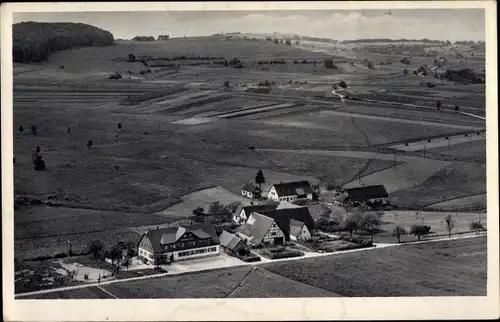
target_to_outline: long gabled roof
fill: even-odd
[[[242,240],[238,237],[224,230],[219,237],[220,243],[220,245],[231,250],[233,250]]]
[[[242,208],[248,216],[250,214],[254,212],[261,213],[259,212],[275,210],[278,206],[277,204],[263,204],[261,205],[254,205],[242,207]]]
[[[261,191],[261,189],[257,186],[251,183],[248,183],[244,185],[242,189],[243,190],[248,192],[252,192],[252,193],[256,190]]]
[[[311,232],[314,228],[314,221],[307,207],[302,207],[298,208],[288,208],[270,211],[261,213],[263,215],[274,219],[280,228],[285,234],[285,235],[289,235],[290,231],[290,220],[293,219],[304,223]]]
[[[295,182],[290,182],[275,184],[273,185],[275,188],[278,195],[279,196],[302,195],[306,195],[312,193],[313,193],[313,191],[308,181],[297,181]]]
[[[353,188],[345,190],[347,193],[350,200],[355,201],[366,201],[370,199],[379,198],[388,198],[388,193],[383,185],[372,185],[374,186],[369,186]]]
[[[253,241],[254,240],[258,242],[262,240],[271,227],[274,222],[274,219],[262,215],[258,213],[252,213],[254,220],[253,224],[246,223],[237,227],[237,231],[249,237],[253,237]]]
[[[213,243],[220,243],[216,233],[215,229],[212,225],[206,224],[196,224],[194,225],[186,226],[170,227],[158,229],[150,230],[145,233],[149,239],[152,246],[154,252],[163,252],[163,248],[162,245],[170,244],[174,243],[178,240],[187,232],[193,233],[196,236],[201,239],[211,238]]]

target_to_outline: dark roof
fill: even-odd
[[[307,207],[302,207],[298,208],[288,208],[270,211],[260,213],[263,215],[274,219],[281,230],[284,232],[285,236],[289,236],[290,232],[290,220],[293,219],[304,223],[311,232],[314,228],[314,221]]]
[[[212,243],[220,243],[216,233],[215,229],[212,225],[206,224],[194,224],[196,225],[161,228],[162,229],[149,230],[144,234],[148,236],[150,241],[153,248],[154,252],[163,252],[162,245],[175,243],[185,232],[191,232],[196,236],[201,239],[212,238]]]
[[[245,213],[248,217],[250,213],[256,212],[260,213],[261,212],[275,210],[278,206],[278,204],[264,204],[260,205],[255,205],[247,206],[242,208],[245,212]]]
[[[345,190],[347,193],[350,200],[355,201],[366,201],[370,199],[377,198],[388,198],[388,193],[383,185],[372,185],[374,186],[369,186],[353,188]]]
[[[260,191],[262,190],[257,186],[254,185],[250,183],[246,183],[242,189],[244,191],[253,192],[257,190]]]
[[[278,196],[301,195],[306,195],[312,193],[313,193],[313,191],[308,181],[297,181],[295,182],[288,182],[284,183],[274,184],[274,186],[278,195]]]
[[[220,243],[220,245],[228,249],[233,250],[242,240],[238,237],[224,230],[219,237]]]
[[[237,231],[249,237],[253,237],[252,241],[260,242],[264,237],[271,227],[274,221],[273,219],[266,216],[256,213],[252,213],[255,220],[252,225],[245,223],[247,224],[240,225],[237,229]]]

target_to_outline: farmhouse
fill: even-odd
[[[155,262],[163,264],[168,262],[195,258],[215,255],[219,255],[219,240],[213,226],[205,224],[198,224],[198,225],[170,227],[161,229],[149,230],[143,234],[138,243],[138,257],[146,262]]]
[[[250,183],[248,184],[247,184],[242,188],[241,193],[244,196],[250,198],[257,198],[257,199],[261,197],[262,190],[258,187]]]
[[[358,188],[347,189],[343,192],[347,194],[346,202],[347,201],[353,204],[365,203],[370,204],[387,204],[388,200],[388,193],[383,185],[372,185],[374,186],[356,187]]]
[[[285,240],[292,240],[291,233],[291,220],[299,222],[305,225],[307,232],[301,237],[305,238],[309,238],[313,232],[314,228],[314,221],[307,207],[301,207],[297,208],[292,208],[278,209],[261,213],[261,215],[271,218],[276,222],[279,227],[283,232],[285,236]],[[298,225],[298,223],[294,223],[294,225]]]
[[[314,192],[310,185],[308,181],[299,181],[295,182],[290,182],[284,183],[274,184],[269,191],[268,198],[277,201],[292,201],[296,199],[301,199],[306,198],[312,200],[314,197]]]
[[[242,239],[251,245],[274,244],[285,244],[285,234],[279,227],[275,220],[269,217],[268,217],[255,212],[251,213],[246,223],[238,227],[236,234]]]
[[[237,253],[239,249],[247,247],[244,241],[240,238],[224,230],[219,237],[221,249],[229,253]]]
[[[290,240],[294,241],[301,240],[310,240],[311,238],[311,233],[307,227],[304,223],[293,219],[291,219],[290,222]]]
[[[237,223],[238,224],[243,224],[247,222],[248,218],[249,215],[254,212],[260,213],[261,212],[268,211],[276,209],[278,205],[276,204],[265,204],[261,205],[252,205],[244,207],[239,207],[235,212],[233,216],[233,221]]]

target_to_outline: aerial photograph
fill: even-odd
[[[13,82],[14,284],[15,300],[365,297],[487,296],[487,237],[485,45],[485,9],[426,9],[312,10],[200,11],[14,12],[12,30]]]

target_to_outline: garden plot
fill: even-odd
[[[285,103],[281,104],[273,105],[270,106],[258,107],[250,109],[244,110],[240,110],[223,114],[216,115],[217,118],[233,118],[252,114],[256,114],[273,110],[284,109],[293,107],[297,104],[293,103]]]
[[[368,251],[347,253],[334,256],[329,256],[298,260],[293,263],[275,263],[265,264],[262,268],[279,275],[345,296],[357,297],[416,296],[486,296],[486,236],[466,239],[375,249]]]

